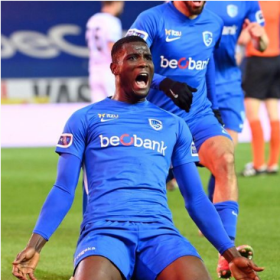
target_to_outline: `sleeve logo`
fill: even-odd
[[[265,21],[262,11],[261,10],[257,12],[256,15],[256,21],[260,24],[264,22]]]
[[[57,147],[66,148],[70,147],[72,145],[73,139],[73,135],[69,133],[63,133],[60,137],[58,143],[57,142]]]
[[[195,145],[193,141],[192,140],[191,147],[191,155],[194,156],[198,156],[198,153]]]
[[[135,28],[133,29],[129,29],[126,34],[125,37],[132,36],[138,36],[145,40],[146,41],[148,37],[148,33],[144,32],[146,31],[135,29]]]

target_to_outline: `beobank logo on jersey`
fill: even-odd
[[[128,146],[143,147],[143,148],[152,150],[156,151],[164,156],[165,156],[165,151],[167,147],[163,141],[158,142],[150,139],[143,139],[135,134],[131,135],[127,134],[123,134],[120,136],[111,136],[110,138],[102,135],[99,135],[100,140],[100,144],[102,148],[105,148],[109,146]]]
[[[178,60],[174,59],[169,60],[163,56],[161,56],[161,61],[160,66],[163,68],[167,68],[176,69],[176,68],[192,70],[202,70],[206,68],[208,64],[209,60],[210,59],[204,60],[195,60],[190,57],[189,58],[183,57]]]

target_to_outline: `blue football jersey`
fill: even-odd
[[[210,1],[206,3],[206,9],[210,10],[222,18],[224,22],[222,37],[219,48],[215,50],[214,54],[216,70],[216,76],[217,94],[222,94],[225,92],[229,92],[228,88],[230,83],[237,81],[241,82],[241,72],[236,64],[235,57],[235,50],[238,38],[242,30],[245,19],[248,19],[252,22],[257,22],[262,25],[264,25],[264,19],[258,1]]]
[[[88,196],[87,206],[82,226],[88,222],[97,220],[142,221],[148,222],[160,220],[169,221],[173,220],[167,204],[166,191],[166,178],[171,165],[176,166],[199,160],[188,127],[183,120],[176,116],[159,108],[148,101],[133,105],[108,98],[100,102],[88,106],[74,113],[67,122],[56,149],[57,153],[69,153],[78,157],[82,162],[84,174],[84,183]]]
[[[204,9],[202,13],[192,20],[188,18],[176,9],[171,1],[169,2],[152,8],[140,14],[129,30],[127,35],[137,35],[145,39],[150,47],[155,67],[155,72],[162,75],[181,82],[185,82],[191,86],[197,88],[197,92],[195,92],[190,112],[188,113],[174,105],[173,101],[162,92],[151,88],[148,98],[149,101],[181,117],[187,121],[194,118],[196,114],[207,107],[211,107],[211,103],[207,98],[206,80],[205,79],[208,63],[212,55],[214,50],[218,45],[222,32],[223,22],[219,17],[210,11]]]

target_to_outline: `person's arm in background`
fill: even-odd
[[[190,216],[205,236],[229,263],[230,269],[235,279],[260,280],[255,271],[261,271],[264,269],[256,266],[251,260],[241,256],[228,236],[223,226],[219,216],[213,205],[207,197],[203,189],[197,169],[194,163],[190,162],[185,164],[174,167],[173,170],[174,174],[185,202],[185,206]]]
[[[35,279],[34,272],[35,269],[39,260],[40,251],[58,227],[71,207],[74,199],[75,192],[79,177],[81,166],[81,162],[79,158],[70,154],[63,154],[59,157],[58,166],[57,179],[46,200],[43,206],[32,235],[25,249],[18,254],[13,263],[13,275],[20,279],[27,280],[27,274],[31,279]]]

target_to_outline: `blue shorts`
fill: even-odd
[[[105,221],[98,221],[85,226],[79,238],[76,251],[74,255],[74,265],[76,270],[78,264],[85,258],[89,256],[96,255],[102,256],[110,260],[122,273],[126,279],[146,280],[154,280],[160,272],[175,260],[183,256],[195,256],[201,258],[195,249],[186,238],[182,236],[172,223],[165,223],[155,222],[151,223],[131,222]]]
[[[203,143],[208,139],[215,136],[224,136],[232,140],[231,136],[228,133],[224,128],[218,121],[214,115],[214,114],[211,108],[206,108],[204,112],[200,114],[195,117],[190,121],[187,122],[188,125],[192,134],[194,142],[198,151]]]
[[[229,129],[239,133],[242,132],[244,124],[245,118],[245,117],[244,96],[235,96],[233,97],[219,100],[219,107],[222,117],[226,129]]]
[[[225,128],[238,132],[242,132],[243,127],[245,119],[244,95],[241,85],[241,80],[236,80],[225,84],[221,84],[216,86],[217,98],[219,107],[222,117],[223,121],[225,124]]]

